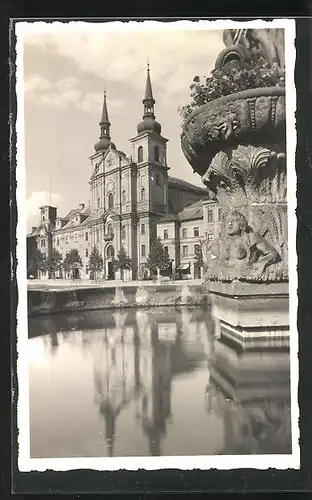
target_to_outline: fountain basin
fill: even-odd
[[[214,156],[222,150],[238,144],[273,145],[285,142],[286,119],[285,100],[285,89],[281,87],[250,89],[216,99],[200,107],[189,116],[184,125],[181,136],[181,146],[184,154],[194,171],[203,176]]]

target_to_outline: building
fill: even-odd
[[[40,222],[28,237],[36,241],[37,248],[48,256],[54,248],[65,258],[68,251],[74,248],[78,250],[82,260],[82,267],[78,269],[76,277],[89,278],[88,262],[92,248],[96,246],[102,255],[104,263],[103,279],[120,278],[119,273],[114,272],[113,261],[122,246],[132,260],[132,268],[127,278],[134,279],[142,277],[146,274],[146,263],[150,250],[151,241],[156,235],[160,236],[172,259],[174,266],[190,266],[190,276],[196,276],[200,271],[194,269],[194,247],[205,234],[206,214],[202,200],[207,194],[207,190],[170,176],[168,172],[170,168],[167,163],[167,139],[161,135],[161,125],[156,121],[154,111],[155,101],[153,95],[149,68],[148,66],[145,93],[143,101],[143,120],[138,124],[136,135],[130,139],[131,155],[128,156],[117,148],[111,139],[106,95],[105,91],[100,126],[100,136],[94,147],[94,152],[90,158],[92,173],[89,183],[90,189],[90,201],[87,206],[82,203],[63,217],[58,216],[56,207],[44,206],[40,208]]]
[[[195,257],[197,249],[205,237],[209,240],[219,237],[221,232],[222,216],[221,210],[218,203],[214,200],[206,199],[202,199],[186,207],[177,214],[168,214],[161,218],[157,225],[157,234],[168,253],[174,268],[179,269],[187,276],[194,278],[201,278],[202,271],[198,265]]]

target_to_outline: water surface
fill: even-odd
[[[31,458],[172,455],[194,455],[280,453],[291,453],[289,377],[289,353],[285,350],[260,352],[254,351],[242,353],[236,346],[214,338],[214,326],[209,311],[198,308],[156,309],[151,310],[95,311],[29,318],[30,422]]]

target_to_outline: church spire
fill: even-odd
[[[155,101],[153,97],[152,87],[151,83],[150,74],[150,69],[149,64],[148,62],[147,69],[147,75],[145,91],[145,95],[143,101],[142,101],[144,105],[144,116],[142,117],[147,117],[147,116],[155,118],[154,113],[154,107]]]
[[[98,142],[94,146],[95,152],[102,151],[106,151],[109,147],[115,149],[115,145],[111,142],[110,131],[110,122],[108,116],[107,104],[106,95],[106,90],[104,90],[104,95],[103,106],[102,110],[101,119],[99,123],[100,127],[100,138]]]
[[[144,106],[143,120],[137,127],[138,135],[147,131],[152,131],[158,134],[162,133],[161,132],[161,127],[159,123],[155,121],[154,108],[155,100],[153,96],[151,80],[150,75],[150,68],[148,63],[147,68],[147,74],[144,98],[142,102]]]
[[[101,133],[100,138],[105,138],[110,139],[110,124],[108,116],[107,105],[106,94],[106,90],[104,90],[104,98],[102,111],[101,120],[99,124],[101,128]]]

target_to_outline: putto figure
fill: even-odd
[[[244,215],[236,211],[232,211],[225,216],[224,223],[224,230],[221,234],[220,238],[211,242],[205,241],[202,248],[204,266],[207,268],[207,277],[211,279],[226,280],[224,281],[243,278],[257,280],[263,278],[268,267],[280,262],[281,258],[276,249],[264,238],[250,228]]]

